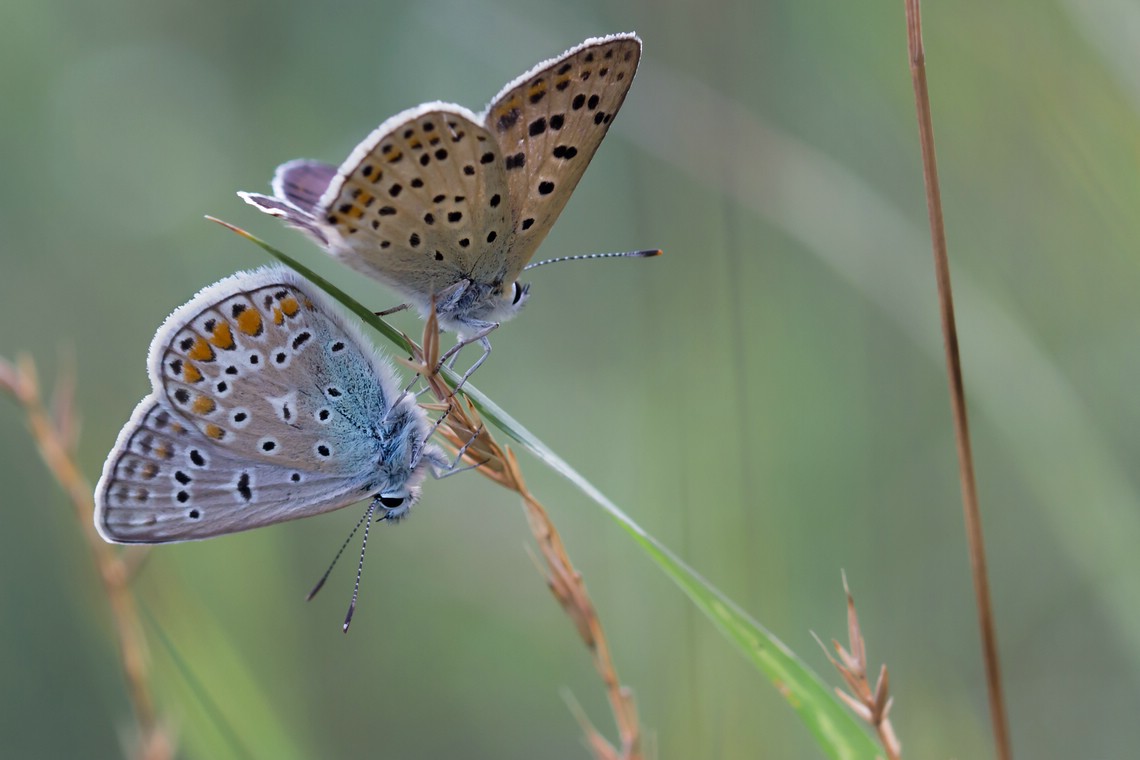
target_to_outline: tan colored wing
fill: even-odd
[[[642,44],[636,34],[622,34],[588,40],[551,61],[544,62],[506,86],[484,111],[483,122],[499,143],[509,185],[515,237],[509,253],[506,282],[513,281],[537,249],[566,204],[624,100],[638,66]]]
[[[332,252],[351,266],[390,285],[422,302],[468,276],[477,257],[487,254],[500,259],[509,243],[511,229],[509,192],[499,146],[471,112],[459,106],[431,102],[392,117],[371,134],[343,164],[317,206],[333,234]]]

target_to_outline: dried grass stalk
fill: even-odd
[[[634,698],[631,690],[620,683],[600,620],[587,592],[582,576],[575,570],[559,534],[544,508],[527,488],[514,453],[508,448],[501,447],[485,428],[476,409],[466,397],[456,395],[440,375],[432,371],[439,362],[439,329],[433,316],[426,322],[422,348],[416,347],[413,368],[423,376],[448,417],[439,431],[456,450],[469,442],[465,455],[465,462],[480,465],[478,471],[501,486],[517,493],[522,499],[528,522],[543,560],[548,587],[571,620],[591,654],[596,668],[604,683],[620,737],[620,748],[610,744],[578,710],[577,716],[586,734],[586,742],[597,760],[640,760],[644,757],[640,727]]]
[[[989,582],[982,521],[969,431],[967,409],[948,259],[948,250],[935,151],[933,121],[927,81],[920,0],[904,0],[908,53],[915,99],[940,315],[943,333],[952,416],[957,448],[964,520],[972,573],[996,754],[999,760],[1011,760],[1012,752],[998,650],[997,635]]]
[[[831,642],[838,657],[838,661],[816,636],[817,641],[834,667],[839,671],[849,690],[835,689],[837,696],[861,719],[873,727],[876,732],[889,760],[901,760],[901,746],[888,716],[894,700],[889,694],[889,678],[886,664],[881,666],[873,687],[867,676],[866,644],[859,623],[853,599],[844,573],[843,582],[847,603],[848,637],[848,650],[835,639]]]
[[[75,452],[79,428],[79,419],[74,406],[75,376],[70,369],[63,370],[54,392],[50,411],[44,404],[35,365],[30,357],[21,356],[15,364],[0,356],[0,388],[12,396],[22,407],[28,426],[42,458],[53,476],[68,496],[108,601],[118,640],[120,664],[135,717],[138,735],[129,756],[151,760],[166,760],[174,756],[175,749],[171,734],[158,719],[149,680],[148,658],[135,602],[129,589],[130,569],[138,560],[138,551],[120,553],[100,538],[94,527],[93,489],[76,465]],[[123,558],[136,560],[129,564]]]

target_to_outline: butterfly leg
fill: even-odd
[[[459,391],[471,375],[481,366],[491,353],[491,345],[487,336],[499,326],[499,322],[479,322],[471,325],[478,328],[478,332],[468,336],[464,336],[450,349],[442,355],[436,369],[436,373],[450,359],[453,363],[459,351],[467,345],[477,342],[482,346],[483,352],[465,373],[455,387],[454,391]]]
[[[444,410],[440,417],[436,419],[428,433],[424,439],[425,442],[435,433],[451,413],[451,408],[449,407],[448,409]]]
[[[375,316],[380,317],[384,317],[408,309],[411,305],[407,303],[403,303],[393,307],[382,311],[374,312]]]
[[[449,461],[446,456],[440,449],[436,448],[426,454],[428,459],[432,466],[432,473],[434,478],[441,479],[463,472],[479,468],[490,460],[486,460],[461,467],[459,465],[468,448],[482,432],[483,428],[481,426],[457,452],[453,460]]]
[[[436,479],[443,479],[450,476],[479,468],[486,464],[491,460],[486,459],[485,460],[459,468],[446,470],[441,473],[434,474]]]
[[[448,467],[448,474],[455,474],[457,466],[467,451],[470,446],[483,431],[483,427],[481,425],[457,452],[453,460]]]
[[[483,348],[483,353],[471,366],[465,373],[458,384],[456,385],[455,390],[457,391],[464,385],[467,380],[484,362],[489,356],[491,352],[491,344],[486,334],[499,325],[496,324],[485,332],[478,340]]]
[[[418,372],[404,388],[397,402],[410,393],[412,389],[421,379],[421,375]],[[413,398],[417,400],[426,393],[431,390],[431,386],[425,384],[425,386],[413,394]]]
[[[467,334],[461,333],[457,343],[443,354],[440,358],[436,368],[436,372],[446,363],[451,360],[465,347],[477,341],[484,345],[484,356],[473,366],[477,367],[486,357],[490,350],[489,341],[485,339],[492,331],[499,327],[500,322],[492,322],[472,320],[463,324],[468,327],[473,328],[474,332]]]
[[[420,373],[416,373],[409,382],[403,389],[399,398],[396,403],[398,404],[400,400],[411,392],[413,387],[420,381],[422,377]],[[412,394],[414,399],[418,400],[423,395],[431,390],[431,386],[425,383],[424,387]],[[409,357],[410,362],[413,357]]]
[[[413,382],[403,389],[400,394],[390,405],[386,414],[380,422],[386,423],[393,417],[404,413],[402,405],[404,401],[411,393],[411,388],[415,381],[413,378]],[[413,397],[413,399],[418,398],[419,391]],[[417,374],[416,378],[420,377]]]
[[[409,383],[402,389],[400,394],[391,405],[389,409],[389,415],[396,412],[404,398],[411,395],[414,400],[418,400],[422,395],[431,390],[431,386],[425,384],[425,387],[412,393],[412,389],[421,379],[421,373],[416,373]]]
[[[437,449],[424,451],[424,454],[433,465],[447,471],[453,470],[463,456],[470,445],[482,431],[481,426],[463,446],[459,449],[453,462],[448,462]],[[445,421],[452,411],[449,407],[433,424],[424,439],[425,443]]]
[[[456,344],[446,351],[441,355],[436,367],[437,372],[446,364],[453,362],[463,348],[476,340],[476,337],[468,338],[459,338]]]

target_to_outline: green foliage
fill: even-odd
[[[806,664],[764,627],[752,619],[734,602],[693,570],[639,525],[577,471],[469,381],[464,387],[465,394],[474,401],[480,413],[602,508],[721,631],[733,647],[767,677],[792,706],[828,755],[834,758],[873,758],[882,753],[844,705]],[[402,335],[364,306],[296,260],[242,230],[242,235],[260,246],[271,255],[311,280],[402,350],[407,350],[408,346]],[[459,379],[455,373],[444,368],[453,381]]]

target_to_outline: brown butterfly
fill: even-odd
[[[642,42],[633,32],[591,39],[535,67],[505,86],[480,115],[458,105],[436,102],[423,104],[388,119],[359,145],[339,168],[311,160],[293,160],[279,167],[272,182],[273,196],[242,192],[243,200],[305,233],[336,258],[395,289],[409,302],[386,313],[411,305],[426,317],[434,303],[440,326],[459,334],[459,343],[442,357],[451,359],[463,346],[478,340],[485,351],[463,377],[469,376],[491,352],[487,334],[521,310],[530,286],[517,281],[523,270],[546,262],[527,265],[566,204],[627,95],[639,62]],[[659,250],[563,257],[555,260],[658,255]]]

